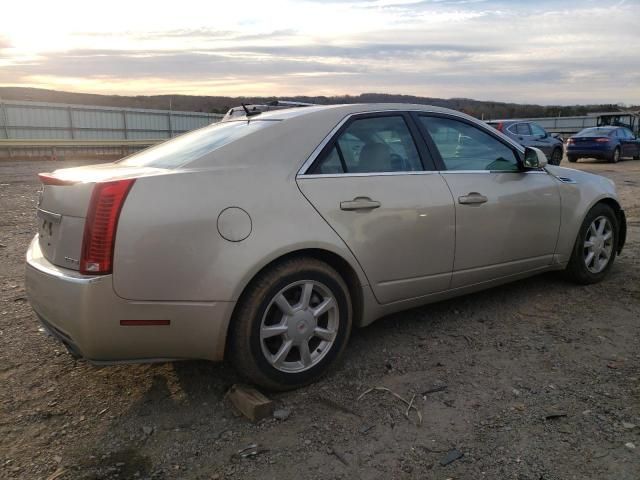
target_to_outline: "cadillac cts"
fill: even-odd
[[[547,164],[542,151],[522,147],[488,125],[455,111],[419,105],[368,105],[315,106],[261,113],[208,126],[114,163],[66,169],[40,175],[43,187],[38,207],[39,231],[27,251],[26,283],[30,302],[44,326],[74,354],[98,363],[151,361],[192,358],[219,360],[226,358],[248,379],[269,389],[288,389],[314,381],[336,362],[347,346],[351,329],[393,312],[487,288],[549,270],[564,270],[569,278],[585,285],[605,278],[625,241],[626,223],[613,183],[606,178]]]

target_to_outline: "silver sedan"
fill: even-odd
[[[454,111],[419,104],[317,106],[267,112],[210,125],[114,163],[61,170],[39,175],[44,186],[38,206],[39,231],[27,251],[26,285],[30,302],[44,326],[73,353],[97,363],[155,361],[192,358],[220,360],[226,356],[247,379],[270,389],[289,389],[314,381],[341,357],[354,326],[362,327],[387,314],[479,290],[555,269],[583,285],[604,279],[625,242],[626,223],[613,183],[603,177],[549,165],[542,151],[521,146],[478,120]]]

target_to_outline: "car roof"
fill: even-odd
[[[489,124],[494,124],[501,123],[505,124],[526,123],[537,123],[535,122],[530,120],[512,119],[509,119],[505,120],[492,120],[485,122]]]
[[[370,104],[351,104],[316,106],[268,111],[248,117],[244,116],[238,117],[221,122],[270,122],[269,128],[260,129],[243,137],[237,141],[233,141],[192,163],[191,167],[214,165],[221,166],[226,165],[234,168],[249,167],[260,170],[264,176],[275,172],[279,167],[290,169],[299,161],[307,159],[345,118],[354,114],[385,112],[402,112],[411,111],[447,114],[465,119],[481,127],[490,128],[478,119],[457,111],[441,107],[419,104],[387,103],[374,103]],[[499,131],[493,132],[518,149],[523,148]]]
[[[581,131],[590,130],[610,131],[613,131],[617,129],[625,128],[626,127],[616,126],[596,126],[594,127],[587,127]]]
[[[445,113],[472,118],[458,111],[435,106],[420,104],[392,103],[372,103],[370,104],[344,104],[307,106],[303,108],[291,108],[267,111],[257,115],[249,116],[249,120],[286,120],[292,118],[316,114],[329,111],[335,112],[336,116],[344,116],[356,113],[365,113],[391,111],[421,111],[439,113]],[[226,121],[247,120],[247,116],[240,116]]]

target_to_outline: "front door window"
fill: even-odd
[[[478,128],[464,122],[448,118],[425,116],[420,116],[420,121],[427,130],[440,154],[447,170],[479,170],[502,171],[519,171],[518,161],[514,150],[487,133]]]

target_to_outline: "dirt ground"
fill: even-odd
[[[640,161],[627,161],[614,165],[593,162],[577,163],[576,168],[603,174],[616,181],[629,221],[628,244],[605,283],[586,287],[570,284],[551,273],[469,296],[397,314],[354,333],[343,363],[322,381],[298,391],[270,396],[289,418],[272,418],[253,424],[233,414],[223,395],[237,379],[232,367],[203,361],[99,368],[71,358],[59,343],[43,335],[26,299],[23,280],[24,252],[35,231],[34,216],[38,184],[35,174],[78,162],[0,162],[0,478],[23,479],[298,479],[595,479],[638,480],[640,473]],[[406,418],[406,406],[389,392],[375,391],[357,398],[373,385],[386,387],[414,403],[424,419],[420,426],[414,408]],[[259,454],[244,459],[234,453],[254,443]],[[464,456],[443,467],[444,459],[454,449]]]

